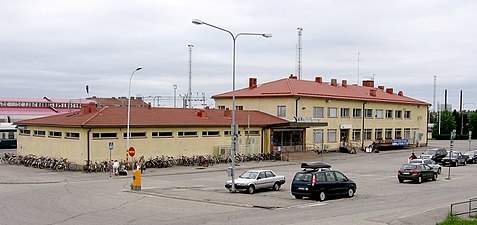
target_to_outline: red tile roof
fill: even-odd
[[[402,95],[402,93],[388,93],[386,90],[373,87],[353,85],[343,85],[339,83],[335,85],[327,82],[322,82],[303,80],[299,80],[293,77],[270,82],[259,85],[253,88],[246,88],[235,91],[235,98],[248,97],[305,97],[322,98],[367,101],[401,103],[408,104],[429,105],[431,104],[418,100]],[[225,93],[212,96],[213,99],[230,98],[232,97],[232,92]],[[371,93],[373,89],[375,92],[375,96]]]
[[[177,108],[155,108],[131,107],[130,127],[192,127],[203,126],[207,127],[214,126],[230,126],[232,121],[230,116],[225,116],[229,111],[217,109],[211,109],[203,110],[199,109]],[[79,112],[69,113],[20,121],[14,124],[21,125],[59,126],[62,127],[127,127],[127,107],[103,107],[94,112],[83,115]],[[236,124],[242,126],[248,125],[248,116],[250,113],[250,126],[262,126],[288,123],[288,121],[259,111],[252,111],[236,110]]]

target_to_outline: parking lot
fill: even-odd
[[[42,221],[38,224],[70,224],[79,223],[100,224],[108,221],[99,216],[109,216],[118,220],[118,224],[128,224],[132,221],[138,224],[197,224],[198,219],[204,224],[244,224],[264,223],[270,224],[435,224],[446,217],[451,203],[467,200],[477,195],[474,191],[476,183],[474,175],[477,165],[470,165],[450,168],[450,180],[447,166],[437,180],[417,184],[407,182],[399,184],[396,174],[400,165],[406,162],[412,149],[353,154],[335,153],[325,154],[323,160],[355,181],[359,187],[354,198],[331,199],[323,202],[307,199],[294,199],[290,192],[290,183],[296,171],[300,170],[298,161],[291,162],[253,162],[241,163],[237,168],[238,174],[250,168],[266,168],[286,177],[287,181],[279,191],[260,191],[252,195],[243,193],[230,193],[223,187],[227,178],[226,169],[229,165],[216,165],[208,168],[190,167],[177,167],[161,169],[149,169],[142,175],[142,191],[133,191],[128,189],[133,177],[115,177],[109,178],[109,174],[90,174],[65,172],[61,173],[29,168],[6,165],[0,165],[0,188],[2,207],[0,218],[8,224],[25,224],[21,221]],[[464,151],[468,149],[468,142],[456,142],[455,149]],[[448,147],[449,141],[437,141],[430,144],[436,147]],[[427,147],[413,149],[417,155],[423,152]],[[78,207],[66,207],[73,200]],[[26,211],[33,213],[29,217],[21,213]],[[4,206],[9,203],[14,204],[13,208]],[[315,160],[322,161],[318,156]]]

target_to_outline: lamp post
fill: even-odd
[[[251,35],[262,36],[266,38],[271,38],[273,34],[267,33],[239,33],[235,35],[230,31],[225,29],[202,21],[197,19],[193,19],[191,23],[198,25],[206,25],[217,29],[226,32],[231,35],[233,42],[233,67],[232,74],[233,80],[232,78],[233,83],[232,100],[232,122],[231,129],[232,133],[231,154],[231,167],[230,174],[232,178],[232,183],[231,192],[236,192],[235,185],[234,176],[235,164],[235,157],[237,145],[238,131],[236,123],[235,108],[236,108],[235,103],[235,80],[236,74],[235,76],[236,68],[235,63],[236,53],[235,55],[236,49],[236,40],[239,36],[244,35]]]
[[[176,95],[177,85],[175,84],[173,84],[174,92],[173,102],[174,100],[173,104],[173,107],[176,108]]]
[[[129,141],[130,137],[130,118],[131,100],[131,93],[130,95],[131,89],[131,84],[132,78],[135,73],[136,72],[142,69],[142,66],[139,66],[131,73],[129,81],[128,96],[128,106],[127,123],[127,152],[129,151],[130,145]],[[132,162],[133,164],[133,168],[134,166],[134,162]],[[133,169],[134,171],[134,168]]]

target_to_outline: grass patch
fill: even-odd
[[[450,214],[449,214],[446,220],[442,221],[444,222],[437,223],[437,225],[477,225],[476,215],[475,217],[475,215],[468,219],[466,219]]]

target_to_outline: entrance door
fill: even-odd
[[[273,132],[273,144],[275,148],[279,146],[283,148],[285,148],[289,151],[303,150],[303,130],[301,129],[275,129]]]
[[[340,132],[340,147],[348,147],[349,143],[349,129],[341,129]]]

